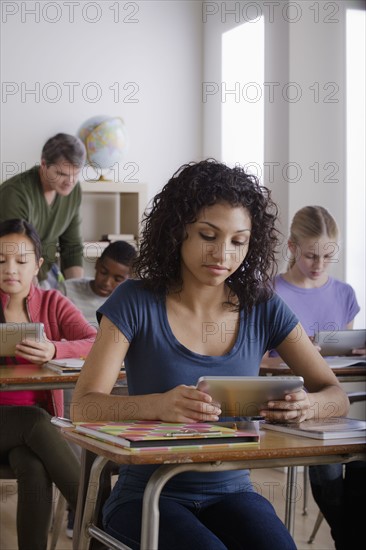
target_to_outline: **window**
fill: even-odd
[[[365,306],[366,302],[365,293],[366,244],[365,239],[366,232],[365,215],[365,206],[366,202],[365,191],[365,81],[365,11],[348,9],[346,16],[346,64],[347,108],[347,180],[346,203],[346,240],[345,244],[346,262],[346,280],[355,290],[361,309],[355,320],[355,328],[362,328],[366,327]]]
[[[222,37],[222,73],[221,96],[222,136],[222,161],[233,167],[237,163],[246,166],[247,171],[256,175],[261,178],[263,173],[264,149],[264,17],[262,16],[224,33]]]

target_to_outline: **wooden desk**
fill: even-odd
[[[323,441],[261,430],[261,440],[259,446],[238,450],[232,449],[225,451],[199,450],[183,452],[166,451],[146,452],[134,454],[117,447],[74,432],[72,428],[63,428],[62,432],[66,439],[83,447],[81,485],[79,491],[79,496],[76,522],[74,528],[73,550],[88,550],[91,536],[101,541],[112,549],[127,548],[92,524],[94,505],[98,492],[100,475],[105,464],[110,460],[119,464],[155,464],[160,466],[151,477],[145,489],[143,504],[141,542],[141,550],[158,550],[159,517],[158,503],[161,491],[168,480],[177,474],[187,471],[213,472],[226,470],[282,467],[304,465],[338,463],[366,459],[366,443],[364,439],[330,440]],[[289,530],[293,532],[293,519],[295,504],[296,468],[290,468],[295,477],[289,479],[287,487],[285,524]]]
[[[42,366],[33,364],[23,364],[19,365],[0,365],[0,391],[16,391],[30,389],[36,390],[51,389],[67,389],[74,388],[79,376],[79,373],[68,374],[68,375],[63,374],[61,375],[52,370]],[[121,372],[117,380],[122,381],[126,378],[125,372]]]
[[[77,381],[79,374],[61,375],[50,369],[39,365],[29,364],[30,365],[23,364],[21,365],[0,365],[0,391],[16,391],[30,389],[38,390],[47,389],[62,389],[73,388]]]
[[[287,376],[294,374],[287,365],[284,365],[281,357],[271,357],[264,359],[260,366],[260,375]],[[362,366],[354,367],[350,366],[348,367],[338,368],[332,369],[335,375],[336,375],[340,382],[364,382],[366,379],[366,366]]]

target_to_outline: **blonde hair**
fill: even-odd
[[[298,246],[301,240],[313,238],[319,238],[325,235],[332,241],[337,242],[339,237],[339,230],[336,221],[328,211],[324,207],[318,206],[307,206],[297,211],[297,212],[294,216],[290,228],[290,233],[289,240]],[[288,269],[292,268],[296,261],[296,258],[293,254],[289,261]]]

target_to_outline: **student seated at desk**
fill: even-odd
[[[56,485],[74,510],[76,505],[80,472],[79,463],[68,445],[50,421],[51,415],[62,415],[63,403],[62,390],[33,391],[30,387],[28,391],[0,392],[0,460],[10,464],[18,483],[17,526],[19,550],[46,550],[52,507],[52,482]],[[88,354],[96,335],[96,329],[89,325],[77,308],[57,290],[44,290],[32,284],[42,263],[40,239],[32,225],[24,220],[15,219],[0,222],[0,321],[12,323],[39,322],[44,323],[46,342],[25,341],[18,345],[16,358],[1,358],[7,363],[29,363],[42,364],[53,358],[84,356]]]
[[[124,241],[114,241],[105,248],[96,262],[95,269],[95,278],[88,277],[64,280],[64,293],[78,308],[83,314],[90,324],[96,324],[96,311],[105,301],[117,286],[127,280],[130,276],[132,262],[136,257],[136,250],[132,245]]]
[[[118,285],[124,282],[129,278],[131,270],[131,265],[136,256],[136,250],[132,245],[124,241],[116,241],[109,244],[103,251],[95,266],[95,278],[88,277],[68,279],[63,282],[62,289],[64,293],[75,305],[80,310],[91,325],[96,325],[96,311],[105,301],[111,294]],[[65,414],[67,418],[70,416],[70,404],[73,390],[65,390],[64,394]],[[74,515],[73,511],[69,511],[66,533],[67,537],[72,538],[73,534],[74,519]],[[79,447],[70,443],[71,447],[79,458],[81,453]]]
[[[232,168],[211,159],[182,166],[153,200],[151,209],[145,216],[139,255],[135,263],[138,280],[130,280],[119,286],[99,310],[101,319],[98,336],[86,361],[74,392],[72,411],[74,421],[90,421],[86,413],[90,403],[99,411],[98,420],[117,420],[138,419],[174,422],[217,422],[221,412],[219,404],[213,403],[210,395],[194,388],[201,375],[258,375],[260,362],[265,352],[273,347],[280,351],[296,374],[304,376],[308,392],[302,391],[288,395],[284,401],[269,402],[261,413],[269,420],[300,422],[313,416],[315,402],[321,416],[328,414],[327,403],[335,403],[334,414],[347,414],[348,399],[331,370],[303,332],[295,316],[272,291],[270,275],[274,264],[274,252],[277,245],[277,209],[271,199],[269,190],[259,185],[257,179],[239,167]],[[295,543],[270,503],[252,488],[248,471],[228,471],[212,473],[191,472],[179,475],[165,485],[159,503],[160,513],[159,550],[223,550],[229,548],[257,550],[295,550]],[[121,466],[119,478],[104,508],[104,527],[108,533],[135,550],[140,546],[142,499],[146,483],[156,466]],[[124,359],[130,396],[110,395]]]
[[[306,206],[295,214],[291,224],[288,246],[290,257],[287,271],[275,277],[274,286],[277,293],[295,313],[311,339],[318,330],[336,330],[351,329],[356,315],[360,310],[353,287],[328,275],[328,270],[331,264],[338,260],[339,252],[339,233],[336,221],[326,209],[320,206]],[[345,476],[343,476],[343,464],[313,466],[309,466],[309,475],[313,496],[329,525],[337,550],[344,550],[357,547],[357,541],[363,534],[363,522],[360,516],[364,499],[363,492],[366,480],[366,463],[356,461],[345,465]],[[354,350],[355,355],[365,350]]]

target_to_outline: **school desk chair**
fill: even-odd
[[[307,542],[310,544],[314,541],[317,533],[323,521],[324,517],[321,511],[319,510],[313,529],[309,538]],[[365,402],[366,398],[366,392],[364,391],[362,392],[351,392],[347,394],[350,402],[350,404],[358,402]],[[304,470],[304,487],[307,482],[308,478],[308,471],[305,478],[305,468],[308,470],[308,467],[305,467]],[[307,515],[306,514],[305,488],[304,491],[304,507],[303,514]]]
[[[112,461],[108,461],[103,467],[100,474],[97,488],[96,497],[89,510],[91,514],[89,518],[95,529],[102,533],[100,538],[98,538],[98,534],[95,534],[89,539],[88,550],[110,550],[110,545],[104,541],[103,532],[102,513],[104,505],[112,490],[112,476],[118,476],[120,465]]]
[[[64,497],[60,493],[58,499],[56,509],[53,514],[53,519],[51,525],[52,531],[52,535],[49,550],[55,550],[60,533],[66,509],[66,501]],[[3,462],[0,465],[0,479],[10,479],[14,480],[16,477],[9,463]]]
[[[303,515],[307,515],[307,505],[309,488],[308,475],[308,466],[303,466]],[[366,392],[363,391],[359,392],[351,392],[347,394],[351,404],[358,402],[364,402],[366,399]],[[287,526],[290,522],[290,532],[294,534],[294,514],[290,515],[290,502],[286,502],[285,515],[285,522]],[[294,485],[297,475],[298,466],[293,466],[288,468],[287,473],[287,487]],[[323,515],[320,510],[319,511],[313,530],[309,538],[308,543],[312,543],[321,524],[323,519]]]

